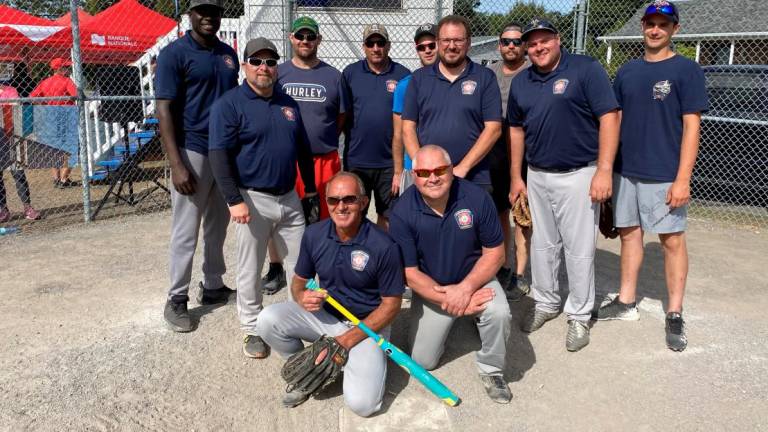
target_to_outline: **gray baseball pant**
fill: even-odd
[[[561,261],[560,252],[564,250],[569,289],[569,294],[564,306],[564,311],[569,318],[581,321],[589,320],[594,303],[595,291],[594,261],[598,228],[599,204],[592,202],[589,193],[591,182],[597,168],[592,165],[571,172],[559,173],[541,170],[529,166],[527,190],[533,226],[530,260],[531,264],[533,297],[538,310],[553,312],[559,311],[561,301],[558,279],[559,269]]]
[[[188,299],[188,294],[192,271],[193,259],[197,245],[199,232],[202,220],[203,237],[202,241],[203,257],[203,284],[208,289],[218,289],[224,285],[222,277],[226,270],[223,249],[230,216],[225,201],[215,183],[207,156],[187,149],[180,149],[180,156],[185,166],[196,181],[195,194],[184,196],[171,187],[172,211],[172,229],[170,243],[170,286],[168,299]]]
[[[476,354],[476,358],[478,370],[481,375],[499,375],[503,374],[507,349],[507,341],[511,327],[511,314],[505,293],[498,281],[494,279],[485,286],[494,289],[495,295],[484,311],[474,317],[479,333],[481,341],[481,348]],[[414,292],[410,314],[411,318],[409,340],[412,351],[412,358],[428,371],[436,368],[440,359],[444,352],[447,337],[452,326],[457,317],[451,315],[443,311],[440,306],[424,300]]]
[[[237,282],[237,308],[242,330],[247,334],[258,335],[257,320],[262,311],[263,292],[261,273],[267,251],[267,246],[271,238],[284,260],[284,266],[289,287],[292,279],[305,226],[305,220],[299,198],[294,190],[282,195],[277,196],[265,193],[241,189],[240,192],[249,208],[250,220],[249,224],[236,224],[238,265]]]
[[[348,322],[342,322],[324,310],[310,313],[293,301],[289,301],[271,305],[265,308],[259,317],[257,328],[258,332],[267,344],[280,355],[286,358],[304,348],[302,341],[313,342],[323,335],[334,337],[344,333],[354,326]],[[351,349],[343,373],[343,394],[346,405],[359,416],[368,417],[381,409],[385,386],[387,363],[385,354],[372,339],[366,338]],[[378,332],[387,339],[390,333],[390,326]]]

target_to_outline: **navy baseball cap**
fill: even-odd
[[[222,0],[190,0],[188,10],[192,10],[194,8],[201,6],[207,5],[214,6],[222,10],[224,9],[222,4]]]
[[[679,23],[679,16],[677,8],[673,3],[665,0],[656,0],[646,8],[643,16],[641,21],[645,21],[649,17],[655,15],[661,15],[669,19],[676,24]]]
[[[547,20],[539,18],[534,18],[524,27],[521,38],[524,41],[526,41],[532,32],[540,30],[548,31],[554,34],[558,34],[559,32],[551,22]]]
[[[418,27],[415,33],[414,39],[415,43],[421,37],[427,35],[437,38],[437,25],[430,23],[424,23]]]

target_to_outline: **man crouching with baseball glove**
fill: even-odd
[[[363,211],[368,203],[362,182],[355,174],[340,172],[326,184],[326,198],[331,218],[307,227],[302,240],[291,289],[294,300],[267,306],[258,317],[258,333],[274,351],[289,359],[281,373],[288,384],[283,402],[286,407],[295,407],[332,382],[344,371],[343,392],[346,405],[356,414],[366,417],[380,410],[384,394],[387,360],[384,352],[360,330],[349,322],[331,306],[325,303],[325,292],[305,289],[306,281],[318,275],[320,286],[372,329],[387,338],[390,330],[389,326],[400,309],[404,286],[402,258],[397,244],[382,230],[365,218]],[[302,341],[313,343],[305,349]]]

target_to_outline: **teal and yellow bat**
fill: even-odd
[[[314,279],[310,279],[305,286],[311,290],[326,292],[326,301],[330,304],[350,321],[376,342],[379,347],[398,365],[412,376],[420,381],[425,387],[449,406],[456,406],[460,400],[455,394],[429,372],[419,365],[413,359],[373,330],[357,318],[335,299],[331,296],[325,290],[321,289]]]

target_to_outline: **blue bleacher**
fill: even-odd
[[[140,147],[148,143],[157,133],[155,128],[159,121],[155,118],[146,118],[143,123],[148,130],[132,132],[128,134],[129,140],[127,148],[123,142],[116,144],[110,152],[101,160],[96,163],[102,169],[96,169],[90,179],[93,181],[102,181],[106,180],[110,172],[116,171],[120,166],[129,156],[134,154],[138,151]]]

